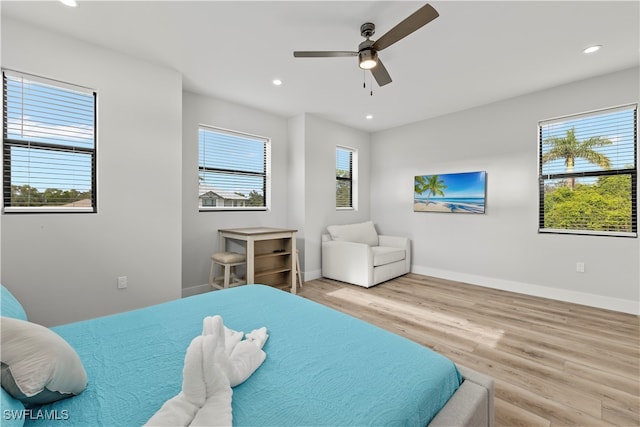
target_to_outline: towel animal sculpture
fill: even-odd
[[[217,315],[203,319],[203,334],[192,340],[187,350],[184,364],[182,389],[179,394],[168,400],[147,422],[148,426],[232,426],[232,387],[240,384],[250,377],[266,358],[266,354],[262,349],[268,337],[265,327],[254,330],[243,339],[243,333],[226,328],[221,317]]]

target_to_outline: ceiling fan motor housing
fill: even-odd
[[[374,41],[370,40],[370,38],[375,32],[375,24],[368,22],[361,25],[361,35],[367,39],[360,43],[358,48],[359,64],[360,68],[367,69],[371,69],[377,65],[378,61],[376,50],[372,48]]]
[[[362,37],[369,38],[374,35],[375,31],[375,24],[368,22],[363,24],[362,24],[360,28],[361,34]]]

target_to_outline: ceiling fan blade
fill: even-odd
[[[358,56],[358,52],[346,51],[294,51],[293,53],[294,57],[299,57],[297,58],[304,57],[347,57]]]
[[[426,4],[386,33],[377,40],[372,46],[376,51],[380,51],[386,48],[407,36],[433,20],[439,16],[438,12],[430,5]]]
[[[370,70],[379,86],[383,86],[387,84],[393,82],[388,72],[385,67],[382,63],[378,57],[377,65]]]

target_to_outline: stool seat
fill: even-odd
[[[245,264],[246,260],[246,255],[234,252],[219,252],[213,254],[211,257],[211,267],[209,281],[210,286],[216,289],[220,289],[229,288],[231,284],[237,285],[246,283],[246,282],[232,274],[232,269],[239,265]],[[223,269],[223,277],[215,277],[215,270],[217,265],[220,265]]]
[[[218,263],[227,264],[244,263],[246,260],[246,255],[238,253],[232,252],[219,252],[212,255],[211,258]]]

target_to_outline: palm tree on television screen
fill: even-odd
[[[425,201],[425,205],[429,205],[429,197],[441,195],[440,196],[444,197],[444,191],[447,187],[444,182],[445,181],[440,180],[439,175],[430,175],[428,176],[416,176],[414,187],[414,191],[418,194],[422,194],[427,191],[428,191]]]

